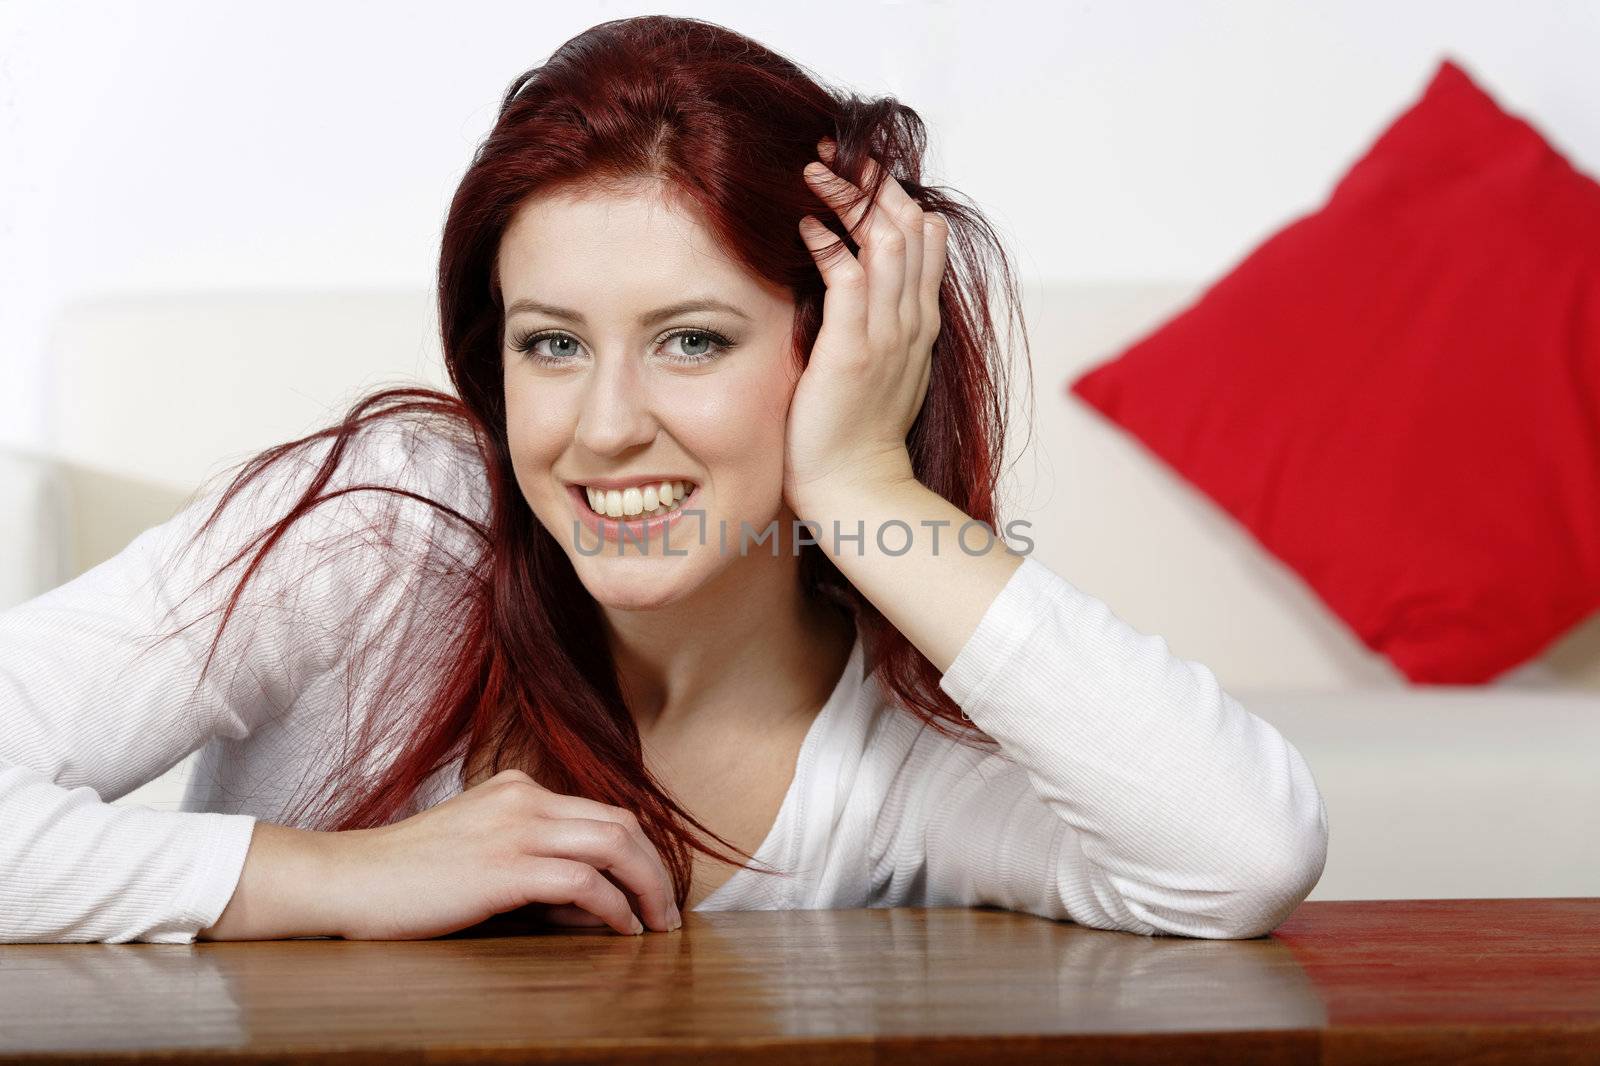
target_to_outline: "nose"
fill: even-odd
[[[576,443],[598,455],[615,455],[652,440],[657,430],[657,423],[651,407],[648,390],[636,362],[625,357],[607,358],[603,356],[596,359],[584,391],[575,432]]]

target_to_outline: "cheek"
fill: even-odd
[[[702,387],[686,390],[693,395],[682,395],[671,416],[664,420],[692,456],[709,470],[719,483],[737,484],[744,490],[762,491],[768,482],[777,485],[781,479],[787,412],[794,382],[775,358],[740,369],[745,372],[705,380]]]
[[[505,385],[507,437],[514,467],[526,491],[536,483],[540,474],[548,475],[550,469],[570,443],[574,429],[571,404],[562,401],[560,390],[512,380]]]

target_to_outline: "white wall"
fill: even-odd
[[[507,83],[570,35],[599,20],[650,11],[699,15],[747,32],[833,80],[867,91],[895,93],[922,113],[932,127],[936,177],[970,194],[1010,236],[1026,275],[1038,279],[1205,279],[1290,216],[1317,205],[1338,173],[1422,87],[1441,53],[1454,54],[1508,106],[1529,116],[1590,173],[1600,170],[1600,3],[1358,0],[1311,4],[1278,0],[1021,3],[592,4],[535,2],[333,3],[286,0],[260,5],[144,0],[137,4],[15,0],[0,5],[0,390],[0,443],[48,449],[52,434],[41,398],[51,368],[43,355],[49,322],[63,302],[85,293],[247,286],[426,286],[435,266],[437,234],[450,193]]]

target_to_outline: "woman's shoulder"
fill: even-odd
[[[477,521],[486,519],[489,508],[489,489],[484,457],[471,428],[461,419],[433,413],[425,417],[382,416],[361,426],[352,439],[350,472],[339,480],[371,482],[422,495],[451,506]]]
[[[471,430],[464,422],[431,414],[424,418],[384,416],[363,425],[352,437],[322,495],[355,489],[317,506],[334,508],[310,530],[312,536],[325,529],[346,557],[340,566],[370,566],[389,573],[410,572],[420,579],[426,572],[456,575],[472,570],[486,546],[491,500],[484,459]],[[301,460],[315,468],[322,450]]]
[[[213,608],[239,578],[248,582],[256,600],[309,606],[314,599],[328,613],[357,592],[435,573],[459,574],[469,570],[480,555],[490,498],[484,466],[467,426],[433,414],[424,418],[383,415],[342,434],[315,435],[259,452],[249,464],[211,482],[171,520],[142,534],[113,567],[161,574],[165,593],[178,601],[203,590],[202,607]]]
[[[457,417],[433,412],[396,414],[383,413],[340,433],[325,431],[257,454],[250,475],[236,474],[203,490],[201,505],[191,509],[196,519],[218,508],[216,535],[231,552],[239,543],[279,522],[287,525],[283,549],[290,555],[345,553],[352,547],[378,548],[391,557],[440,552],[456,557],[482,542],[490,511],[490,493],[484,460],[470,427]]]

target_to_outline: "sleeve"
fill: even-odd
[[[1207,666],[1173,656],[1163,638],[1136,631],[1096,600],[1030,557],[1015,571],[941,680],[941,687],[998,746],[981,749],[922,729],[891,787],[896,822],[876,846],[874,879],[922,906],[993,905],[1090,926],[1138,933],[1233,939],[1266,935],[1303,901],[1321,876],[1327,849],[1326,807],[1304,758],[1280,733],[1225,692]]]
[[[199,676],[224,604],[249,556],[202,589],[201,582],[245,546],[307,487],[332,442],[323,439],[273,465],[239,493],[200,541],[183,550],[221,495],[219,485],[170,520],[139,535],[120,554],[57,588],[0,613],[0,942],[190,942],[222,914],[238,882],[256,821],[252,815],[160,810],[108,803],[161,774],[213,737],[241,738],[289,705],[311,680],[340,661],[355,631],[348,623],[384,579],[373,538],[350,537],[379,507],[372,493],[348,493],[315,506],[281,539],[245,588],[204,681]],[[365,459],[341,464],[324,491],[396,475],[401,441],[366,427]],[[166,642],[154,639],[187,622],[188,627]]]

